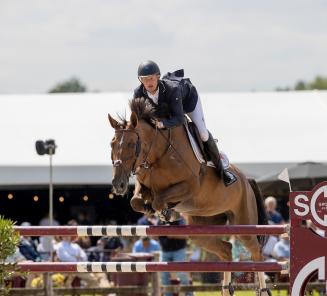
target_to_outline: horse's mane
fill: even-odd
[[[157,116],[156,115],[157,110],[156,110],[155,106],[143,97],[139,97],[141,98],[133,98],[133,99],[129,101],[129,106],[131,111],[136,113],[138,119],[144,120],[149,123],[151,123],[151,119],[152,119]]]
[[[129,105],[130,109],[131,112],[135,112],[139,120],[143,120],[152,125],[151,119],[156,118],[163,118],[168,116],[169,114],[168,109],[168,105],[164,103],[164,105],[163,103],[159,109],[154,103],[153,105],[150,101],[143,97],[138,97],[140,98],[134,98],[129,101]],[[126,117],[126,115],[118,115],[120,122],[121,127],[125,127],[128,125],[128,121]]]

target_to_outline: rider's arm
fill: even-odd
[[[169,99],[169,103],[170,115],[171,117],[167,119],[165,118],[161,119],[165,128],[170,128],[182,125],[184,121],[184,115],[181,92],[179,88],[177,88],[170,94]]]

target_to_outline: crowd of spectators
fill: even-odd
[[[27,260],[36,262],[43,261],[78,262],[88,261],[95,262],[106,262],[111,260],[122,253],[152,253],[160,255],[160,260],[165,262],[174,261],[179,261],[200,260],[202,251],[195,247],[184,237],[169,237],[165,236],[155,237],[142,237],[138,239],[131,238],[109,237],[99,237],[93,244],[89,237],[75,237],[71,236],[55,237],[46,237],[34,238],[21,236],[19,245],[16,253],[8,260],[12,262]],[[270,236],[262,250],[266,260],[273,261],[285,260],[289,258],[290,254],[290,246],[289,239],[285,237]],[[84,286],[90,286],[105,287],[111,285],[110,278],[105,274],[97,274],[88,273],[84,274],[72,274],[66,277],[64,284],[67,287],[74,286],[74,279],[79,278],[79,285]],[[265,207],[267,214],[269,224],[282,224],[286,222],[277,209],[277,202],[275,198],[271,196],[265,199]],[[250,254],[235,237],[231,237],[233,260],[239,261],[250,260],[251,256]],[[154,216],[142,216],[137,222],[138,225],[161,225],[165,223]],[[181,284],[188,285],[191,281],[189,274],[181,272],[175,274]],[[172,278],[170,273],[164,272],[161,275],[161,281],[164,286],[172,283]],[[175,222],[169,222],[170,225],[182,225],[186,223],[182,215],[180,220]],[[51,224],[47,216],[40,221],[39,225],[45,226]],[[78,225],[77,220],[70,220],[65,225]],[[26,285],[31,287],[33,280],[27,280]],[[30,226],[30,223],[24,221],[23,226]],[[54,220],[52,225],[59,225],[58,221]],[[80,219],[88,220],[81,213]],[[194,295],[190,292],[187,296]],[[167,294],[164,296],[169,296],[172,294]]]

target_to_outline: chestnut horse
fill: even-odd
[[[266,224],[266,218],[260,192],[255,182],[249,182],[240,170],[233,165],[229,168],[237,177],[237,181],[226,188],[223,181],[218,179],[214,169],[200,164],[195,156],[190,144],[184,127],[180,126],[165,130],[160,130],[154,127],[151,123],[156,114],[153,106],[143,98],[137,98],[130,102],[131,112],[130,121],[118,121],[109,116],[110,125],[115,129],[115,135],[111,142],[112,151],[113,173],[112,184],[116,194],[123,195],[127,192],[129,178],[132,173],[136,174],[137,180],[135,194],[130,203],[134,210],[145,213],[152,208],[157,212],[169,208],[181,213],[187,217],[188,224],[193,225],[252,224]],[[222,240],[218,235],[208,237],[192,237],[193,241],[202,248],[217,255],[221,260],[232,261],[232,246],[230,242]],[[238,237],[242,243],[251,253],[253,261],[262,261],[261,246],[258,237],[243,235]],[[223,282],[223,296],[232,295],[231,280],[231,272],[225,272]],[[267,296],[271,293],[266,287],[263,273],[259,271],[258,275],[261,294]]]

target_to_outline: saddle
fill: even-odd
[[[194,154],[200,163],[214,168],[216,166],[210,160],[210,156],[208,155],[207,154],[202,141],[199,134],[198,130],[195,124],[191,121],[186,118],[184,125],[186,132]],[[237,179],[236,175],[234,174],[229,170],[230,164],[229,160],[226,154],[222,152],[220,152],[220,157],[223,167],[225,175],[226,174],[228,174],[229,178],[232,182],[231,184],[235,182]],[[229,184],[225,185],[228,186]]]

